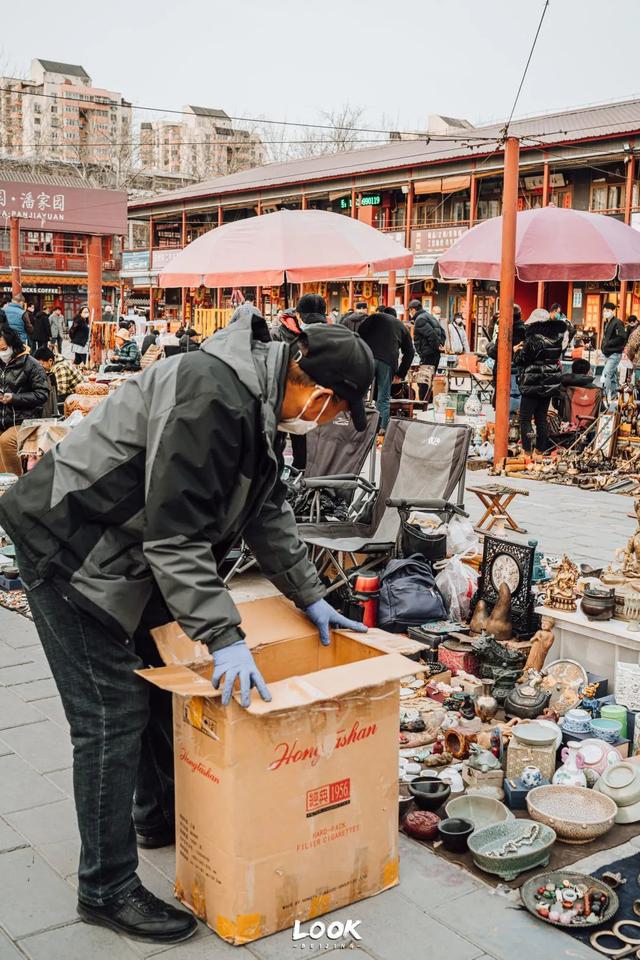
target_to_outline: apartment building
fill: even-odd
[[[181,173],[195,180],[199,180],[214,175],[224,175],[261,164],[264,160],[263,150],[259,137],[234,126],[231,119],[224,110],[188,105],[183,108],[179,121],[166,121],[142,122],[140,132],[140,160],[143,168],[172,173]]]
[[[28,78],[0,77],[0,152],[7,156],[30,158],[39,161],[53,160],[113,167],[121,163],[123,154],[130,155],[132,139],[132,107],[120,93],[93,86],[91,78],[82,66],[34,58],[31,62]]]

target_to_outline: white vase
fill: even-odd
[[[578,756],[578,752],[581,746],[581,742],[570,741],[562,751],[561,755],[563,763],[553,775],[552,782],[555,785],[587,787],[587,779],[583,770],[579,765],[580,761]]]
[[[482,404],[474,388],[464,404],[464,414],[468,416],[479,416],[482,412]]]

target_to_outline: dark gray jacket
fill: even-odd
[[[231,547],[244,535],[265,574],[286,595],[303,608],[326,593],[301,541],[279,477],[277,418],[285,383],[289,346],[269,341],[265,321],[249,306],[233,324],[206,341],[200,350],[157,362],[109,396],[0,500],[0,521],[34,568],[38,579],[52,579],[70,601],[122,634],[131,636],[145,613],[145,622],[176,619],[192,639],[206,643],[212,651],[240,639],[240,615],[217,570]]]

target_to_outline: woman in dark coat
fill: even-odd
[[[539,308],[534,310],[525,324],[525,341],[514,350],[514,363],[518,368],[518,383],[521,395],[520,410],[520,424],[522,445],[525,452],[531,452],[533,435],[531,420],[535,422],[536,449],[543,454],[548,448],[547,416],[551,398],[560,392],[562,373],[560,362],[563,350],[563,339],[568,327],[564,321],[550,318],[549,311]]]
[[[74,354],[75,365],[80,365],[87,362],[89,333],[89,310],[85,306],[73,320],[69,332],[69,336]]]
[[[26,419],[40,416],[43,408],[49,397],[49,387],[45,370],[27,351],[18,333],[6,324],[0,327],[0,470],[5,473],[11,473],[19,477],[23,473],[21,460],[18,454],[18,427]]]

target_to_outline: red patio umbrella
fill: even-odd
[[[277,212],[236,221],[211,230],[180,251],[165,267],[159,278],[160,287],[185,287],[190,286],[225,287],[263,285],[279,285],[287,281],[300,282],[367,276],[373,273],[409,267],[413,262],[413,254],[393,239],[370,226],[346,215],[314,210],[283,210]]]
[[[519,212],[517,216],[516,239],[516,274],[521,281],[568,281],[611,280],[617,277],[622,280],[640,279],[640,231],[608,216],[578,210],[549,207]],[[502,216],[478,224],[460,238],[438,259],[438,272],[443,279],[477,279],[500,280],[502,237]]]

